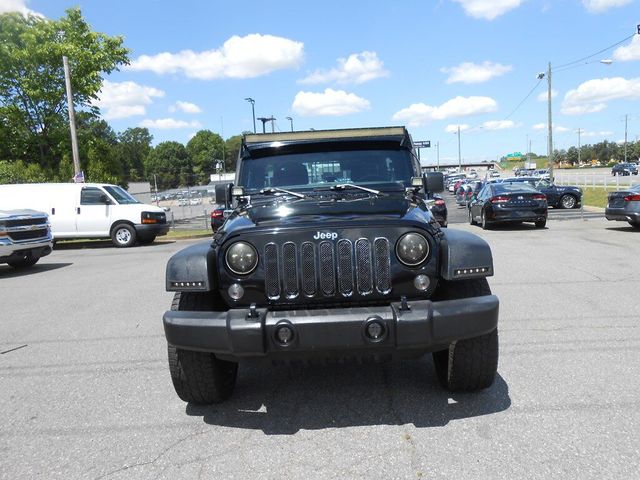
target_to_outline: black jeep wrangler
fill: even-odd
[[[216,201],[233,210],[212,240],[186,248],[173,256],[166,267],[166,289],[176,292],[172,307],[163,317],[170,371],[177,394],[185,401],[201,404],[221,402],[232,395],[239,363],[258,358],[278,361],[386,360],[392,358],[417,357],[432,351],[438,378],[446,388],[456,391],[474,391],[492,385],[498,364],[498,299],[491,294],[486,278],[494,273],[490,247],[476,235],[460,231],[441,229],[424,200],[444,187],[441,173],[422,174],[410,136],[404,127],[375,128],[244,135],[237,165],[236,183],[216,189]]]

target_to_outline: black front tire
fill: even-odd
[[[636,229],[640,229],[640,222],[634,221],[628,221],[629,225],[630,225]]]
[[[542,229],[546,227],[546,220],[542,220],[540,221],[536,221],[535,223],[535,227],[538,229]]]
[[[493,384],[497,371],[499,352],[498,334],[497,329],[484,335],[451,343],[447,349],[432,353],[437,376],[442,386],[451,391],[458,392],[471,392],[487,388]],[[451,282],[441,281],[434,295],[434,300],[450,300],[490,295],[491,291],[485,278]]]
[[[469,220],[469,224],[472,225],[476,225],[476,221],[474,220],[471,208],[470,207],[468,212]]]
[[[8,262],[7,261],[8,265],[15,269],[21,269],[30,267],[34,265],[38,262],[40,257],[34,257],[29,254],[20,259]]]
[[[236,383],[238,363],[220,360],[212,353],[184,350],[168,344],[168,360],[171,377],[176,393],[183,401],[203,405],[221,403],[232,395]],[[209,294],[198,292],[177,292],[172,303],[171,310],[194,311],[205,311],[214,308]]]

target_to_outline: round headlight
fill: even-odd
[[[229,269],[235,274],[244,275],[253,271],[256,267],[258,263],[258,256],[254,247],[245,242],[237,242],[229,247],[226,253],[226,262]]]
[[[429,244],[425,237],[417,233],[407,233],[401,237],[396,246],[396,254],[401,262],[409,266],[416,266],[423,262],[429,256]]]

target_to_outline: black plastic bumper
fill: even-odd
[[[170,224],[165,223],[163,224],[136,224],[135,227],[138,236],[143,237],[161,236],[167,234],[170,228]]]
[[[258,357],[286,353],[309,354],[342,351],[366,351],[421,350],[425,352],[440,349],[453,341],[474,337],[488,333],[497,327],[499,306],[498,298],[492,295],[450,301],[432,302],[428,300],[409,302],[409,309],[403,309],[399,302],[387,306],[285,311],[270,311],[266,309],[256,309],[254,318],[248,309],[235,309],[223,312],[167,311],[163,318],[165,333],[168,343],[182,349],[204,351],[235,357]],[[374,320],[383,325],[384,335],[375,341],[367,335],[367,325]],[[287,345],[277,342],[276,331],[283,325],[289,326],[293,332],[292,340]]]
[[[612,221],[629,221],[636,222],[640,223],[640,212],[628,211],[624,208],[605,208],[605,219]]]
[[[17,250],[10,255],[6,256],[0,256],[0,263],[5,263],[22,260],[25,256],[29,256],[32,258],[41,258],[48,255],[52,252],[52,247],[48,246],[21,248]]]

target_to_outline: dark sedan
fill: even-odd
[[[634,175],[638,175],[638,170],[636,165],[631,163],[620,163],[613,166],[611,172],[613,176],[620,175],[625,176]]]
[[[610,192],[608,196],[608,203],[605,212],[605,217],[611,221],[626,221],[635,228],[640,229],[640,185],[637,185],[625,191]]]
[[[483,229],[488,229],[490,225],[502,222],[534,222],[537,228],[545,228],[548,210],[546,196],[527,183],[490,183],[485,185],[469,204],[469,222],[473,225],[479,222]]]
[[[504,182],[524,182],[528,183],[547,197],[547,202],[549,207],[568,209],[579,208],[582,201],[582,191],[579,187],[573,186],[560,186],[553,183],[546,179],[542,179],[538,177],[516,177],[505,179]]]

